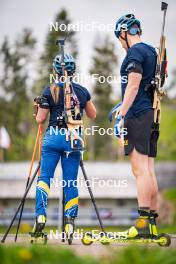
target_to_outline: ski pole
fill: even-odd
[[[65,233],[65,227],[64,229],[65,225],[65,219],[64,215],[65,211],[65,200],[64,191],[64,187],[61,188],[63,188],[62,195],[62,227],[61,225],[62,233],[62,237],[61,242],[65,242],[64,231]]]
[[[28,185],[27,189],[26,189],[24,194],[20,202],[16,212],[13,217],[9,225],[9,226],[6,231],[1,241],[3,243],[4,243],[9,232],[19,212],[21,207],[22,207],[23,204],[29,191],[36,176],[39,170],[40,166],[40,162],[39,162],[37,167],[32,178],[31,179],[31,180]]]
[[[43,132],[42,126],[43,125],[39,124],[39,135],[38,150],[38,163],[40,161],[41,157],[42,142],[42,138]],[[38,176],[39,178],[40,175],[40,169],[39,167]]]
[[[105,233],[105,230],[100,216],[95,200],[92,190],[90,186],[90,185],[87,184],[87,186],[91,199],[92,202],[97,216],[101,230]],[[80,166],[82,170],[85,181],[88,182],[88,178],[85,170],[83,160],[81,156],[80,162]]]
[[[31,161],[29,172],[26,184],[25,190],[26,190],[29,184],[29,182],[31,177],[33,166],[36,153],[37,149],[37,145],[39,142],[40,130],[40,126],[39,124],[37,135],[35,142],[34,148]],[[16,242],[17,240],[19,230],[21,222],[23,212],[24,208],[25,201],[24,201],[21,207],[21,209],[18,223],[15,237],[14,241]]]

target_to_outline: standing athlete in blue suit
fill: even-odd
[[[54,172],[60,159],[63,173],[63,179],[65,182],[64,192],[65,200],[65,223],[70,223],[74,224],[74,220],[77,215],[78,209],[78,190],[74,183],[77,178],[78,170],[80,162],[80,151],[72,152],[71,143],[69,139],[68,141],[67,134],[67,125],[63,117],[64,115],[64,93],[63,84],[61,81],[48,86],[45,88],[41,97],[36,118],[37,123],[43,124],[47,118],[48,114],[50,115],[48,128],[45,134],[42,145],[40,175],[38,179],[36,190],[36,222],[33,231],[35,233],[40,233],[44,228],[46,222],[48,197],[50,187],[50,183],[54,176]],[[71,81],[72,91],[72,95],[71,100],[72,106],[79,105],[80,111],[79,119],[81,119],[85,109],[86,114],[90,119],[94,119],[96,116],[96,110],[91,100],[91,97],[87,89]],[[67,54],[64,57],[65,69],[71,79],[76,67],[75,62],[72,56]],[[57,55],[53,62],[53,70],[55,75],[61,80],[62,73],[61,60],[61,56]],[[50,132],[54,130],[49,128],[58,129],[58,133]],[[68,156],[67,153],[71,153]]]
[[[121,76],[122,105],[116,119],[115,129],[117,134],[119,134],[122,127],[127,128],[127,133],[124,137],[124,147],[125,155],[129,155],[131,163],[132,171],[136,178],[137,187],[139,220],[136,223],[136,225],[130,228],[127,233],[128,237],[135,237],[142,236],[146,237],[151,236],[157,236],[156,223],[155,219],[157,216],[157,201],[158,187],[154,167],[154,159],[157,153],[157,137],[153,137],[153,132],[152,134],[154,120],[153,99],[153,95],[154,91],[152,87],[151,82],[155,75],[156,61],[157,55],[155,49],[151,46],[145,43],[143,43],[140,36],[142,32],[140,22],[133,14],[129,14],[122,17],[117,21],[115,31],[116,36],[127,53],[122,63],[120,72]]]

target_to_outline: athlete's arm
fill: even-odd
[[[91,119],[95,119],[96,117],[96,109],[92,101],[90,100],[88,101],[87,102],[85,107],[85,111],[88,118],[89,117]]]
[[[129,109],[132,105],[135,99],[138,92],[140,83],[142,78],[142,74],[140,73],[132,72],[128,74],[128,83],[127,88],[126,88],[124,97],[122,105],[120,112],[121,115],[124,116],[125,116]]]
[[[40,124],[42,124],[46,121],[48,113],[49,113],[49,109],[41,108],[39,106],[38,111],[36,117],[36,122]]]

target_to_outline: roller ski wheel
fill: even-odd
[[[167,234],[162,234],[158,235],[157,241],[158,240],[159,240],[158,245],[162,247],[169,247],[171,243],[171,239],[169,235]]]
[[[88,233],[84,234],[84,235],[82,239],[81,238],[82,244],[83,244],[87,246],[87,245],[91,245],[93,242],[97,242],[98,241],[103,245],[109,245],[110,243],[110,238],[107,237],[106,234],[104,234],[100,237],[102,238],[99,238],[93,237],[91,233]]]
[[[92,244],[93,242],[92,238],[92,234],[91,233],[88,233],[84,234],[81,240],[82,244],[88,246]]]
[[[43,233],[35,233],[31,232],[29,233],[31,237],[30,239],[30,243],[33,244],[41,244],[46,245],[48,240],[47,233],[41,232]]]

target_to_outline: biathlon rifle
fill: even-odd
[[[167,73],[167,56],[166,47],[165,42],[166,44],[166,38],[164,34],[165,27],[165,23],[166,15],[168,4],[164,2],[161,2],[161,11],[163,11],[163,18],[161,34],[160,41],[160,45],[157,51],[157,60],[156,65],[155,76],[153,80],[152,79],[152,84],[154,88],[154,96],[153,107],[155,112],[154,113],[154,119],[156,123],[159,123],[160,121],[160,115],[161,107],[160,102],[162,99],[166,94],[166,93],[163,86],[164,86],[166,77],[168,76]]]
[[[67,71],[65,68],[64,55],[64,51],[65,39],[60,39],[56,41],[56,45],[58,45],[60,49],[61,57],[62,77],[63,77],[64,85],[64,115],[63,117],[66,124],[69,132],[69,136],[71,141],[71,145],[72,149],[78,149],[82,150],[86,147],[85,146],[84,140],[82,135],[83,131],[83,120],[81,120],[80,106],[77,103],[74,107],[74,109],[72,108],[72,104],[73,88]],[[79,147],[76,146],[80,145],[79,146]]]

